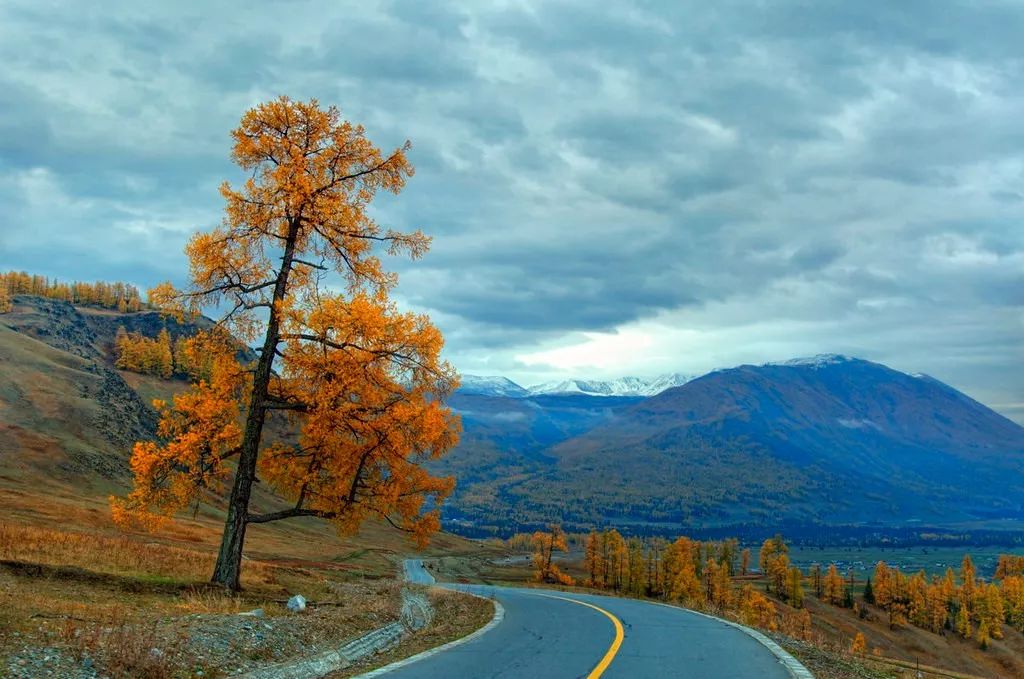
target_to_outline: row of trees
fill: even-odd
[[[208,379],[212,364],[211,355],[202,349],[211,343],[211,337],[198,336],[189,338],[180,337],[172,343],[170,334],[166,328],[161,329],[156,338],[150,338],[136,332],[128,333],[123,326],[118,328],[115,340],[116,367],[138,373],[155,375],[167,379],[177,375],[195,380]],[[223,340],[230,348],[231,340],[226,336]]]
[[[115,340],[116,366],[121,369],[139,373],[155,375],[167,379],[175,373],[175,362],[170,335],[166,328],[162,329],[155,340],[135,332],[129,333],[121,326],[117,332]]]
[[[93,283],[76,281],[68,283],[38,275],[33,275],[23,271],[11,271],[0,274],[0,300],[12,295],[21,294],[36,295],[66,301],[73,304],[95,306],[117,310],[123,313],[138,311],[146,306],[137,288],[127,283],[98,281]],[[5,305],[0,301],[0,310]]]
[[[732,614],[748,624],[770,629],[777,629],[781,621],[788,626],[791,633],[802,637],[809,633],[810,619],[806,611],[791,619],[781,620],[776,605],[749,584],[736,589],[731,578],[749,573],[751,553],[749,549],[740,549],[736,539],[703,542],[684,537],[671,541],[659,538],[624,538],[617,530],[613,530],[593,531],[584,539],[584,569],[587,573],[586,585],[594,588],[612,590],[628,595],[659,598],[697,608]]]
[[[584,568],[588,574],[587,585],[637,596],[663,596],[674,591],[693,591],[696,587],[691,585],[713,568],[719,576],[727,578],[737,574],[745,574],[749,568],[750,550],[739,551],[738,540],[732,539],[716,542],[702,542],[683,537],[671,542],[660,538],[643,539],[637,538],[624,538],[616,529],[604,531],[592,531],[584,540]]]
[[[806,577],[799,567],[791,564],[788,555],[788,547],[779,535],[764,541],[759,552],[759,568],[767,579],[766,589],[799,610],[804,607],[805,584],[809,586],[818,598],[831,604],[847,607],[853,607],[854,571],[849,570],[845,579],[839,572],[837,566],[833,563],[823,572],[821,565],[816,563],[811,566]]]
[[[993,640],[1003,638],[1002,627],[1005,623],[1024,633],[1024,558],[1001,555],[995,578],[987,583],[978,579],[974,565],[969,555],[964,556],[958,578],[950,567],[942,577],[935,575],[929,579],[923,570],[909,576],[883,562],[877,564],[864,596],[866,601],[876,604],[888,613],[890,627],[895,628],[909,624],[940,634],[952,630],[964,638],[973,638],[985,649]]]
[[[862,603],[854,602],[855,578],[852,568],[844,576],[833,562],[823,569],[821,564],[814,564],[805,572],[790,562],[786,542],[778,535],[762,543],[757,564],[765,581],[765,589],[797,611],[779,610],[772,601],[747,584],[736,588],[733,577],[746,575],[750,565],[750,549],[740,550],[736,540],[700,542],[683,536],[675,540],[626,538],[614,530],[593,531],[583,539],[585,586],[615,591],[630,596],[659,598],[693,607],[731,614],[752,625],[776,630],[781,624],[788,633],[805,638],[810,635],[810,613],[804,608],[806,591],[828,604],[850,608],[863,617],[869,613]],[[943,635],[950,629],[964,638],[974,638],[984,649],[1001,636],[1004,623],[1024,633],[1024,556],[1001,555],[993,582],[979,580],[969,554],[963,558],[959,574],[948,568],[945,575],[929,577],[922,571],[909,576],[880,561],[864,585],[863,600],[887,612],[891,629],[910,624]],[[568,576],[551,574],[551,548],[566,550],[566,538],[555,525],[546,533],[539,532],[530,538],[535,549],[534,562],[538,580],[568,583]],[[863,634],[853,641],[854,652],[864,652]],[[510,546],[522,546],[528,536],[517,536],[509,541]]]
[[[10,312],[12,307],[10,296],[6,282],[0,280],[0,314]]]

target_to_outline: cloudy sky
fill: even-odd
[[[402,305],[430,313],[447,334],[447,354],[464,373],[507,375],[525,384],[561,377],[684,372],[826,352],[843,352],[936,376],[1024,422],[1024,8],[1019,2],[753,2],[685,3],[431,2],[130,3],[57,3],[3,0],[0,17],[0,266],[67,278],[184,282],[183,245],[189,234],[219,222],[218,183],[237,176],[228,158],[229,133],[247,107],[280,94],[336,104],[383,148],[411,139],[417,173],[402,196],[378,202],[379,221],[398,228],[421,227],[435,237],[432,253],[418,263],[398,262]]]

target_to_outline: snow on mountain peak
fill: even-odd
[[[460,378],[461,382],[459,390],[465,393],[494,396],[523,397],[530,394],[526,389],[505,377],[499,376],[481,376],[462,374]]]
[[[548,394],[565,394],[574,393],[599,396],[652,396],[673,387],[679,386],[695,378],[695,376],[673,373],[649,379],[627,376],[612,380],[597,380],[571,379],[534,385],[528,390],[531,395]]]
[[[797,358],[776,362],[771,362],[764,364],[771,366],[802,367],[808,367],[817,368],[849,362],[856,359],[840,354],[819,354],[814,356]]]
[[[538,384],[527,389],[504,377],[498,376],[482,376],[462,374],[459,390],[467,394],[521,398],[537,395],[554,394],[577,394],[597,396],[652,396],[673,387],[682,385],[696,377],[679,373],[671,373],[648,379],[629,376],[611,380],[569,379]]]

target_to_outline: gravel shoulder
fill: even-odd
[[[408,635],[398,646],[373,656],[342,671],[329,675],[329,679],[340,679],[356,676],[461,638],[476,631],[491,621],[495,610],[492,602],[478,597],[439,588],[430,588],[425,592],[434,610],[431,623],[423,629]]]

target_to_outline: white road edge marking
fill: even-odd
[[[467,592],[463,592],[492,602],[496,611],[490,622],[473,633],[440,646],[427,650],[415,655],[363,674],[358,675],[353,679],[370,679],[407,666],[419,661],[476,639],[490,631],[503,621],[505,614],[505,608],[495,599],[491,599]]]
[[[728,620],[691,609],[660,602],[649,602],[654,604],[688,612],[719,622],[737,629],[747,634],[769,650],[786,669],[794,679],[815,679],[813,674],[793,656],[764,634],[747,626]]]

